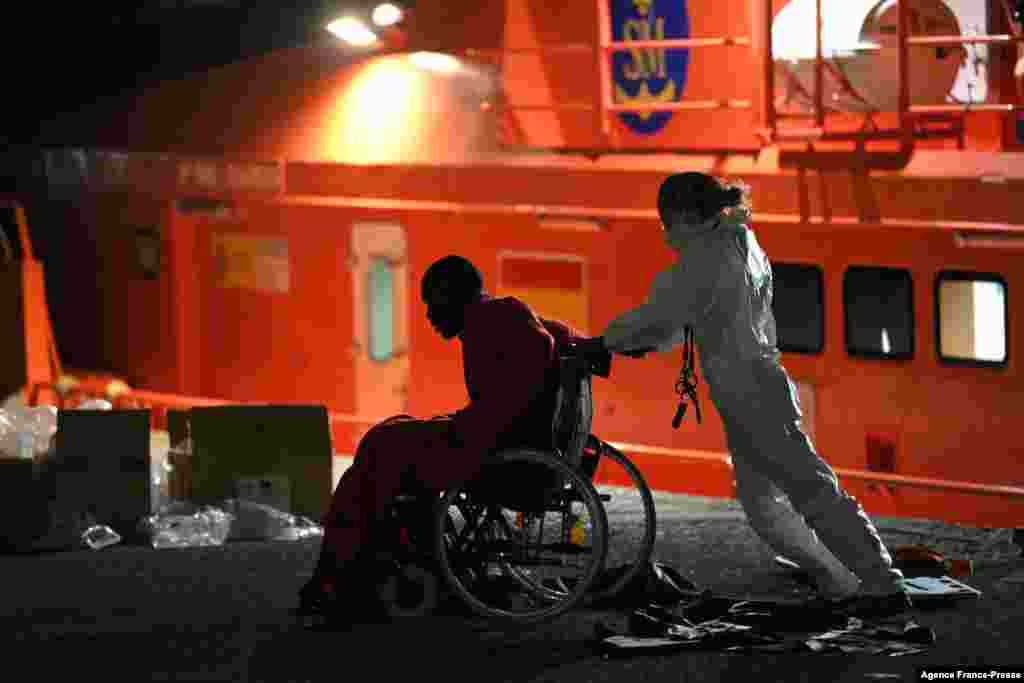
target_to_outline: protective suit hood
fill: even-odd
[[[748,226],[752,215],[749,210],[743,207],[737,207],[728,212],[723,212],[700,224],[696,225],[681,223],[674,224],[665,231],[665,239],[667,246],[680,253],[690,242],[716,232],[723,235],[729,233],[742,233]]]

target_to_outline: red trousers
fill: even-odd
[[[418,486],[431,491],[441,491],[469,480],[480,471],[482,455],[450,444],[447,437],[452,419],[445,417],[422,421],[403,415],[390,418],[372,428],[361,440],[352,465],[341,477],[333,495],[331,506],[324,520],[324,536],[320,559],[314,579],[329,584],[331,575],[345,568],[357,555],[377,521],[381,519],[405,482],[415,481]]]

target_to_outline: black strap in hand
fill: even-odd
[[[694,332],[692,327],[687,326],[684,333],[683,362],[679,377],[674,389],[680,398],[680,402],[672,422],[673,429],[678,429],[685,415],[687,407],[687,397],[693,402],[697,421],[699,425],[702,420],[699,401],[696,391],[699,381],[696,374],[695,361],[695,351]]]

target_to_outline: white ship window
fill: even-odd
[[[389,360],[394,353],[394,273],[389,258],[382,256],[375,256],[371,260],[368,272],[369,336],[369,353],[372,360],[381,362]]]
[[[845,340],[849,355],[890,359],[907,359],[913,357],[915,325],[912,280],[910,272],[904,269],[882,267],[850,266],[844,277]]]
[[[956,271],[942,271],[936,279],[936,308],[938,353],[941,360],[953,363],[968,363],[984,365],[1004,365],[1007,359],[1007,289],[1005,281],[999,275]]]
[[[822,268],[814,265],[787,263],[773,263],[773,295],[772,306],[777,328],[777,345],[780,351],[814,354],[821,353],[824,347],[824,289]]]

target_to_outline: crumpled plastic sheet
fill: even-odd
[[[157,513],[144,518],[140,523],[142,530],[149,535],[151,545],[156,549],[213,546],[223,545],[230,533],[233,515],[219,508],[211,506],[197,507],[189,503],[178,502],[170,504]]]
[[[324,531],[319,524],[306,517],[292,515],[271,506],[238,499],[229,499],[217,506],[206,506],[198,507],[190,503],[178,501],[165,506],[158,512],[144,519],[141,523],[142,530],[147,533],[154,548],[169,548],[219,546],[230,540],[254,540],[295,541],[322,536]]]
[[[91,513],[79,510],[51,508],[48,528],[46,533],[32,542],[29,547],[39,550],[65,550],[85,546],[95,550],[99,550],[121,542],[123,538],[110,527],[99,523]]]
[[[223,503],[223,508],[234,516],[234,522],[229,539],[295,541],[323,536],[322,526],[307,517],[293,515],[271,506],[242,499],[229,499]]]
[[[119,543],[123,538],[107,525],[92,525],[82,533],[82,540],[88,547],[94,550],[100,550],[106,547]]]
[[[57,409],[51,406],[29,407],[13,405],[0,409],[0,454],[7,457],[31,459],[49,449],[51,440],[57,429]]]
[[[757,654],[830,653],[852,653],[899,656],[926,652],[935,642],[935,633],[911,619],[899,616],[871,622],[822,610],[808,610],[806,605],[743,601],[712,596],[707,590],[701,597],[685,605],[670,609],[653,605],[634,610],[629,619],[628,634],[618,634],[600,622],[595,629],[596,646],[606,656],[627,656],[641,654],[656,654],[695,649]]]

